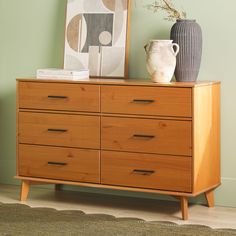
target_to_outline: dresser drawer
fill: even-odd
[[[165,156],[150,154],[146,154],[128,153],[120,152],[102,151],[101,158],[101,183],[114,185],[136,187],[148,188],[173,191],[191,192],[191,157],[177,156]]]
[[[19,112],[19,142],[27,144],[34,144],[49,145],[62,146],[75,147],[100,149],[100,116],[73,115],[59,114],[37,113],[23,112]]]
[[[22,176],[38,177],[47,178],[78,181],[87,182],[100,183],[100,156],[99,151],[93,150],[85,150],[70,148],[44,147],[42,146],[26,145],[20,144],[19,146],[18,161],[19,175]]]
[[[109,150],[126,151],[148,153],[168,154],[173,155],[183,155],[190,156],[192,155],[191,128],[191,121],[162,120],[160,119],[156,120],[152,119],[122,118],[108,117],[103,117],[101,122],[102,126],[101,137],[101,148],[104,150]]]
[[[102,112],[107,113],[133,114],[144,115],[173,116],[191,117],[191,88],[182,88],[150,87],[128,86],[101,86],[101,108]]]
[[[39,109],[43,109],[71,111],[100,112],[100,101],[99,103],[100,95],[100,90],[99,86],[95,85],[75,84],[51,83],[29,82],[19,82],[18,87],[19,104],[19,108]]]

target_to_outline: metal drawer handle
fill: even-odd
[[[155,173],[155,171],[153,170],[148,170],[134,169],[133,172],[134,174],[147,175],[151,175]]]
[[[61,162],[48,162],[48,165],[52,165],[63,166],[67,165],[67,163]]]
[[[133,138],[142,139],[152,139],[156,137],[153,135],[147,135],[139,134],[135,134],[134,133]]]
[[[135,103],[144,104],[148,104],[153,103],[156,101],[154,100],[147,100],[139,99],[135,99],[131,102]]]
[[[64,133],[68,131],[69,130],[63,129],[48,129],[48,132],[57,132]]]
[[[65,96],[60,96],[48,95],[48,98],[51,99],[66,99],[69,97]]]

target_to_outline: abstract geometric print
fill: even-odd
[[[67,6],[66,27],[64,61],[64,69],[89,69],[91,76],[125,77],[125,65],[126,43],[128,4],[128,0],[68,0]]]
[[[87,38],[84,46],[82,50],[82,53],[88,53],[89,51],[89,47],[92,46],[96,46],[100,47],[104,45],[108,46],[112,46],[112,40],[113,20],[113,14],[83,14],[87,27]]]

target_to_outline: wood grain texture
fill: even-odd
[[[152,120],[128,118],[102,117],[101,124],[102,124],[101,131],[101,148],[107,150],[112,150],[148,153],[168,154],[175,155],[184,155],[191,156],[192,151],[191,142],[191,122],[187,121],[161,120]]]
[[[194,105],[193,110],[193,118],[194,116],[193,125],[193,145],[194,149],[193,156],[193,180],[194,192],[198,192],[211,186],[218,185],[220,184],[220,84],[216,84],[212,86],[207,86],[199,88],[195,88],[193,94]]]
[[[125,79],[128,79],[129,75],[129,60],[130,44],[130,40],[131,28],[130,30],[131,22],[131,14],[132,0],[127,0],[127,21],[126,38],[126,42],[125,59]]]
[[[135,187],[150,188],[164,190],[174,191],[191,192],[191,157],[171,156],[163,156],[159,155],[127,153],[120,152],[102,151],[101,156],[101,184],[107,184],[114,185]]]
[[[180,199],[181,206],[182,218],[184,220],[188,220],[188,198],[184,196],[181,196]]]
[[[101,116],[104,117],[109,117],[126,118],[139,118],[146,119],[148,123],[149,118],[150,119],[165,120],[171,120],[188,121],[192,121],[192,118],[190,117],[178,117],[162,116],[145,115],[126,114],[114,114],[110,113],[108,114],[102,113]],[[96,112],[95,114],[97,114]]]
[[[70,148],[46,147],[42,146],[28,145],[19,144],[19,174],[22,176],[41,177],[46,178],[79,181],[85,182],[100,183],[100,155],[99,151],[93,150],[86,150]]]
[[[72,185],[86,187],[93,187],[98,188],[109,189],[120,190],[137,192],[152,193],[168,195],[173,196],[180,196],[195,197],[202,193],[203,193],[212,189],[212,187],[209,189],[205,189],[204,191],[196,193],[189,192],[185,192],[171,191],[166,190],[152,189],[136,187],[131,187],[119,186],[102,184],[90,183],[75,181],[60,180],[45,178],[34,177],[14,176],[15,179],[22,180],[27,180],[31,182],[32,180],[35,184],[37,182],[43,184],[59,184]],[[213,187],[216,188],[217,186]]]
[[[91,148],[100,149],[100,117],[94,116],[73,115],[55,114],[40,113],[24,112],[19,112],[19,142],[21,143],[32,144],[51,145],[69,147]]]
[[[208,207],[214,207],[215,203],[214,205],[214,190],[210,190],[210,191],[205,192],[205,196],[207,201]]]
[[[26,180],[23,180],[21,186],[20,201],[26,201],[27,199],[30,187],[30,181]]]
[[[39,79],[33,78],[18,78],[17,81],[20,82],[28,82],[40,83],[61,84],[73,84],[94,85],[108,85],[112,86],[116,85],[127,86],[134,86],[149,87],[180,88],[192,88],[206,86],[211,86],[215,84],[220,84],[220,82],[218,81],[206,81],[186,82],[182,82],[160,83],[154,83],[149,80],[145,79],[126,79],[102,78],[91,78],[88,80],[76,80],[78,81],[72,80],[62,80],[54,79],[56,80],[51,79],[45,80],[47,79],[43,79],[43,81]]]
[[[134,87],[110,86],[102,86],[101,91],[101,111],[104,113],[136,114],[139,115],[151,115],[174,116],[191,117],[191,89],[185,88],[166,88],[158,87],[154,88],[148,87],[148,88],[133,86]]]
[[[73,185],[140,192],[165,194],[177,197],[181,200],[182,217],[186,220],[188,216],[188,198],[204,193],[210,207],[214,205],[214,190],[220,183],[220,83],[216,81],[210,82],[155,84],[146,81],[97,79],[86,81],[62,81],[50,80],[46,81],[18,79],[17,124],[17,178],[23,180],[21,198],[26,200],[29,190],[30,184],[69,184]],[[61,92],[46,96],[56,103],[48,103],[37,98],[38,94],[44,94],[45,87],[47,91]],[[61,105],[62,101],[68,100],[69,106]],[[63,95],[64,90],[74,92]],[[73,100],[78,94],[80,101]],[[73,99],[68,99],[69,95],[73,95]],[[75,92],[73,88],[81,88]]]
[[[18,97],[19,91],[19,82],[17,82],[16,85],[16,175],[19,175],[18,170],[18,153],[19,137],[19,118],[18,120],[19,112],[19,95]]]
[[[100,112],[100,109],[99,97],[100,95],[100,90],[99,86],[93,85],[87,85],[81,84],[57,83],[31,82],[19,82],[19,95],[18,93],[19,106],[20,108],[37,109],[48,109],[70,111]]]

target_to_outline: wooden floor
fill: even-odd
[[[232,228],[236,229],[236,208],[232,208],[218,207],[210,208],[200,205],[189,205],[189,221],[183,221],[180,219],[181,215],[179,202],[161,201],[146,199],[114,196],[110,195],[95,194],[70,191],[55,191],[51,189],[40,188],[39,186],[31,188],[28,200],[23,203],[33,207],[48,207],[60,210],[81,210],[88,214],[97,213],[102,214],[100,213],[109,214],[118,217],[131,217],[140,218],[149,221],[171,221],[180,224],[198,224],[207,225],[213,228]],[[11,185],[0,185],[0,202],[5,203],[20,203],[19,200],[20,187]]]

